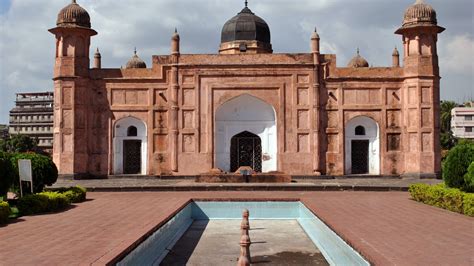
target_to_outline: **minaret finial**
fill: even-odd
[[[99,48],[97,46],[96,50],[96,53],[99,53]]]
[[[178,32],[177,31],[177,27],[175,27],[175,29],[174,33],[177,34]]]
[[[314,32],[318,33],[317,32],[317,27],[315,27]]]
[[[248,2],[249,1],[245,0],[245,7],[248,7]]]
[[[134,51],[135,56],[137,54],[137,50],[135,46]]]
[[[76,0],[72,0],[72,3],[75,4],[76,4]]]
[[[360,55],[360,50],[358,46],[357,51],[357,55]]]

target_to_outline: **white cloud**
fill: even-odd
[[[473,38],[467,34],[462,34],[464,35],[449,36],[447,41],[442,42],[439,50],[440,58],[440,64],[445,70],[450,71],[457,73],[467,74],[471,73],[474,77],[474,66],[473,62],[474,58],[474,38]]]

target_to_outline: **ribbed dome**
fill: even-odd
[[[147,67],[145,62],[143,60],[138,57],[136,50],[135,49],[134,54],[131,59],[127,62],[126,67],[126,69],[146,68]]]
[[[366,59],[364,59],[361,55],[360,57],[359,48],[357,51],[357,55],[349,62],[348,67],[356,68],[369,67],[369,64]]]
[[[57,19],[57,27],[82,27],[91,28],[90,17],[87,11],[76,3],[76,0],[72,0],[72,3],[62,9],[59,13]]]
[[[436,12],[431,6],[427,4],[422,0],[418,0],[407,9],[404,15],[403,27],[405,27],[417,24],[424,24],[437,25],[437,17]]]
[[[221,39],[221,43],[236,41],[240,40],[249,41],[258,41],[270,44],[271,40],[270,31],[269,27],[265,21],[261,18],[257,16],[248,8],[246,3],[245,7],[242,11],[225,23],[222,30]]]

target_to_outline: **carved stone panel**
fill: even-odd
[[[166,111],[155,111],[154,114],[154,128],[157,129],[164,129],[168,127],[168,112]]]
[[[410,86],[408,89],[408,103],[411,104],[418,104],[418,88],[415,86]]]
[[[73,150],[73,141],[72,134],[63,134],[62,139],[62,151],[65,153],[71,153]]]
[[[308,105],[309,101],[309,89],[307,88],[298,88],[297,91],[297,104],[300,105]]]
[[[432,98],[431,88],[429,87],[422,87],[422,103],[426,104],[430,104],[432,102],[431,98]]]
[[[401,111],[397,110],[393,110],[395,111],[387,111],[387,120],[386,124],[388,128],[400,128],[401,126]]]
[[[183,105],[186,106],[195,106],[195,90],[193,89],[183,89]]]
[[[307,110],[298,110],[297,115],[298,119],[297,121],[298,125],[298,129],[309,129],[309,111]]]
[[[73,91],[71,87],[63,87],[62,90],[62,104],[65,105],[71,105],[72,103],[73,95]]]
[[[194,76],[192,75],[183,75],[182,79],[182,83],[185,84],[193,84],[194,82]]]
[[[409,136],[409,151],[415,152],[419,150],[418,147],[418,134],[416,133],[410,133]]]
[[[167,91],[165,90],[161,90],[155,89],[154,92],[154,104],[155,106],[159,106],[163,107],[168,105],[169,100],[167,95]]]
[[[387,151],[400,151],[401,134],[388,134],[387,137]]]
[[[431,109],[422,109],[422,118],[421,116],[422,122],[422,127],[430,127],[432,123]]]
[[[422,150],[423,152],[427,152],[432,151],[432,134],[430,133],[423,133],[422,136]]]
[[[302,84],[309,83],[309,75],[298,75],[297,78],[297,82],[298,84]]]
[[[125,103],[125,92],[124,90],[120,90],[114,89],[111,93],[111,99],[112,105],[124,105]]]
[[[386,96],[386,104],[391,106],[400,105],[401,101],[401,96],[400,89],[387,89]]]
[[[344,89],[344,104],[357,105],[379,104],[383,103],[381,101],[381,90],[379,89]]]
[[[307,134],[298,134],[297,139],[298,137],[298,152],[302,153],[306,153],[309,152],[309,135]]]
[[[194,110],[183,110],[183,116],[182,120],[183,124],[182,127],[185,129],[191,129],[195,128],[194,117]]]
[[[194,134],[183,134],[182,147],[183,145],[183,152],[191,153],[195,151],[195,139]]]
[[[72,110],[62,110],[63,114],[62,115],[62,128],[69,129],[71,129],[73,126],[73,114]]]
[[[408,126],[411,128],[417,128],[418,126],[418,110],[416,109],[409,109],[408,112]]]

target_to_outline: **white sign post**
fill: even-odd
[[[30,182],[31,192],[33,195],[33,180],[32,175],[31,160],[20,159],[19,161],[18,159],[19,178],[20,180],[20,196],[23,197],[22,185],[22,181]]]

